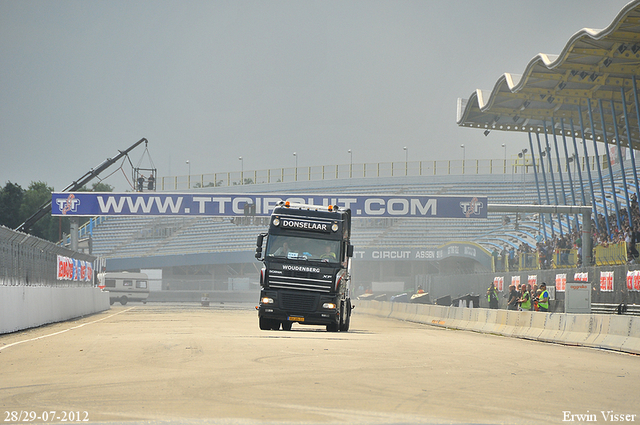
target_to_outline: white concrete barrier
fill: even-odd
[[[621,347],[621,351],[627,352],[640,353],[640,320],[632,320],[631,326],[629,332],[629,336],[624,342]]]
[[[520,315],[518,311],[512,310],[508,310],[506,317],[506,324],[503,330],[503,335],[511,337],[514,335],[518,326],[519,317]]]
[[[520,311],[515,314],[517,317],[517,324],[512,335],[514,337],[525,338],[525,332],[531,328],[534,315],[534,312],[528,311]]]
[[[619,315],[549,313],[525,311],[521,312],[501,310],[475,309],[429,305],[419,305],[395,303],[372,301],[359,301],[359,313],[370,314],[444,327],[550,342],[595,347],[640,354],[640,317]]]
[[[546,313],[542,313],[531,311],[528,313],[532,315],[530,323],[528,328],[523,328],[522,336],[523,338],[537,340],[540,335],[541,335],[545,328],[546,317]]]
[[[0,286],[0,334],[7,333],[70,319],[110,309],[109,294],[95,287],[58,287],[36,286]]]
[[[564,327],[564,318],[565,314],[561,313],[540,313],[545,315],[545,322],[543,330],[537,338],[539,340],[549,342],[559,342],[558,337],[561,334]]]
[[[598,345],[601,348],[617,350],[621,350],[623,345],[630,336],[629,334],[632,327],[632,316],[616,315],[609,315],[609,324],[608,329],[603,338],[599,340]]]
[[[593,339],[599,335],[599,330],[594,329],[594,321],[592,315],[584,314],[579,315],[575,314],[571,314],[566,317],[564,331],[559,338],[562,343],[573,345],[584,345],[593,346]]]
[[[483,327],[486,325],[488,317],[487,313],[489,313],[487,309],[476,308],[472,310],[476,313],[473,316],[475,320],[471,320],[469,324],[469,330],[475,331],[477,332],[481,332]]]

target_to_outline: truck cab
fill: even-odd
[[[316,325],[325,325],[328,331],[348,331],[352,307],[350,298],[351,262],[354,247],[350,244],[351,222],[351,211],[347,209],[341,210],[336,206],[323,207],[310,205],[282,203],[275,207],[271,216],[268,233],[259,235],[257,241],[256,258],[264,263],[260,277],[261,293],[258,309],[259,325],[261,330],[290,330],[293,323]]]

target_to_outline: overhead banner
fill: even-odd
[[[311,194],[307,195],[251,194],[167,193],[105,193],[83,192],[52,193],[52,215],[57,216],[208,216],[230,217],[248,215],[269,216],[277,204],[282,201],[288,201],[292,203],[321,206],[336,205],[343,209],[350,208],[354,217],[403,218],[458,218],[463,219],[487,217],[487,198],[471,196],[420,196],[398,195],[386,196],[364,195],[349,195],[331,196]]]

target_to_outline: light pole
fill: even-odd
[[[408,175],[408,149],[405,145],[403,148],[403,149],[405,152],[405,175]]]
[[[350,167],[349,171],[350,179],[352,176],[352,169],[353,165],[352,156],[352,150],[350,149],[348,149],[348,152],[350,156]]]
[[[243,171],[243,158],[241,155],[238,159],[240,160],[241,164],[241,184],[244,184]]]
[[[191,173],[190,170],[190,161],[188,160],[186,160],[186,164],[188,165],[188,188],[190,188],[190,177]]]
[[[298,160],[297,153],[295,152],[293,152],[293,157],[294,155],[295,161],[294,180],[297,181],[297,176]]]
[[[462,144],[459,146],[461,147],[463,152],[462,167],[462,173],[464,176],[465,172],[465,161],[466,153],[465,146],[466,145]]]
[[[504,151],[503,171],[503,175],[504,175],[506,181],[506,178],[506,144],[502,143],[504,144],[501,145]],[[513,180],[513,176],[512,174],[512,178]]]
[[[518,153],[518,157],[522,159],[523,163],[521,167],[523,177],[522,180],[522,188],[523,196],[526,200],[526,197],[525,174],[527,170],[526,167],[526,154],[529,150],[525,148],[526,149],[522,149],[520,153]]]

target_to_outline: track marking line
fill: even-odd
[[[57,335],[86,326],[87,325],[93,324],[110,318],[125,312],[128,312],[136,307],[131,307],[127,309],[100,319],[85,323],[60,331],[45,335],[16,342],[0,347],[0,351],[7,348],[24,343],[46,338]]]

